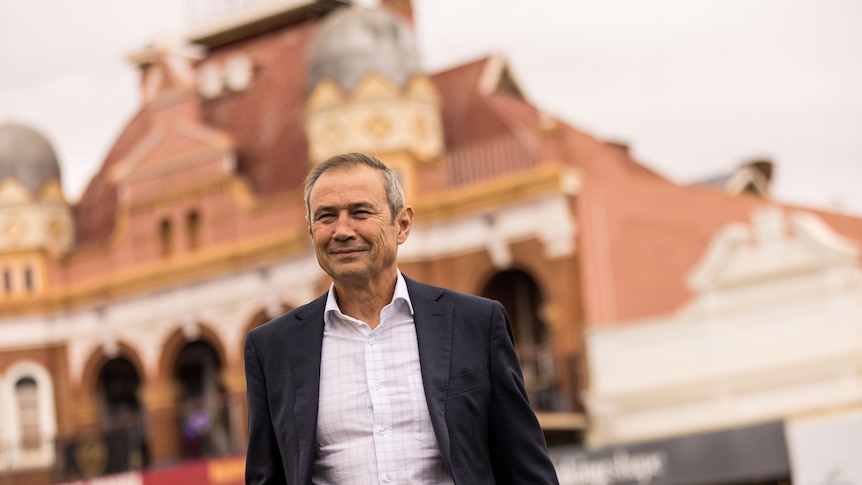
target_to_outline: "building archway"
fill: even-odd
[[[185,343],[178,352],[173,371],[173,377],[178,390],[176,407],[184,457],[191,458],[224,454],[232,450],[230,412],[227,391],[222,380],[222,370],[224,365],[216,349],[206,341],[200,339]]]
[[[144,408],[140,399],[140,392],[142,384],[142,379],[133,363],[128,359],[122,356],[117,356],[106,361],[100,369],[97,379],[96,390],[99,408],[99,418],[100,424],[104,429],[109,429],[141,423],[144,415]]]
[[[524,376],[525,386],[532,405],[538,411],[565,411],[568,407],[565,396],[558,386],[552,342],[552,333],[542,314],[545,302],[545,296],[534,278],[528,273],[519,269],[508,269],[492,275],[480,292],[483,296],[500,301],[505,308],[510,318],[517,352]]]
[[[122,353],[109,357],[101,350],[91,357],[83,388],[95,401],[89,401],[94,407],[94,421],[87,424],[87,429],[80,429],[64,443],[64,454],[66,458],[65,472],[73,476],[93,476],[143,468],[148,464],[148,443],[145,422],[145,407],[141,399],[143,380],[136,361]]]

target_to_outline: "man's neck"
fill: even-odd
[[[385,278],[385,281],[378,281],[355,284],[342,282],[334,284],[336,297],[340,311],[344,314],[366,323],[373,330],[380,324],[380,311],[392,301],[397,280],[397,272],[390,278]]]

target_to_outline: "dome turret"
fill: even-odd
[[[310,47],[309,58],[309,90],[305,104],[305,127],[308,138],[309,160],[312,166],[335,154],[351,152],[373,153],[400,173],[407,194],[416,186],[424,163],[438,159],[443,152],[444,145],[439,93],[434,83],[421,69],[412,26],[398,15],[383,9],[355,7],[342,7],[328,15],[322,22]]]
[[[35,274],[43,271],[41,260],[27,252],[47,250],[48,254],[57,255],[67,252],[74,242],[74,227],[71,210],[62,193],[59,162],[51,145],[43,135],[31,128],[13,123],[0,124],[0,261],[5,267],[27,268]],[[33,294],[33,289],[42,285],[29,277],[20,276],[19,281],[30,281],[34,286],[28,286],[27,295]]]
[[[415,74],[420,72],[419,56],[412,28],[408,23],[386,10],[357,7],[343,7],[330,14],[323,22],[311,46],[309,56],[309,89],[313,88],[323,79],[330,79],[349,92],[370,73],[378,74],[396,86],[402,86]]]
[[[34,193],[38,192],[46,183],[53,180],[60,181],[60,168],[54,151],[51,145],[43,135],[31,128],[22,125],[11,123],[0,124],[0,183],[10,176]]]

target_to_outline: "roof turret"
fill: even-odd
[[[0,182],[9,177],[14,178],[34,193],[39,191],[47,181],[60,180],[60,168],[54,151],[51,145],[45,137],[34,129],[15,123],[0,124]]]
[[[397,86],[402,86],[415,74],[420,72],[419,56],[413,31],[408,23],[386,10],[357,7],[343,7],[330,14],[323,22],[310,48],[309,61],[309,90],[324,78],[329,78],[344,89],[350,91],[369,74],[376,73]]]

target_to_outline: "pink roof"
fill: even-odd
[[[578,210],[580,224],[585,311],[587,324],[600,324],[666,314],[678,309],[694,296],[686,285],[687,277],[704,256],[712,238],[727,225],[733,223],[750,224],[753,212],[759,207],[778,206],[790,211],[804,210],[820,217],[836,232],[847,238],[862,243],[862,219],[846,215],[789,206],[749,195],[733,196],[714,188],[698,186],[680,186],[663,181],[640,176],[634,170],[627,174],[613,170],[596,170],[587,179]]]

